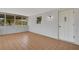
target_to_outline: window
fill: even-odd
[[[21,21],[20,23],[21,19],[21,16],[16,16],[16,23],[14,24],[19,25],[21,25]]]
[[[37,24],[41,24],[42,18],[42,16],[38,16],[40,17],[37,17]]]
[[[27,18],[26,17],[22,17],[22,21],[21,19],[22,25],[27,25]]]
[[[5,18],[4,14],[0,14],[0,26],[4,26]]]
[[[27,25],[27,21],[26,17],[22,16],[16,16],[16,25]]]
[[[10,15],[6,15],[6,25],[13,25],[14,23],[14,16]]]
[[[6,13],[0,13],[0,26],[9,25],[27,25],[27,17],[25,16],[18,15]]]

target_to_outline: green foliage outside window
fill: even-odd
[[[0,26],[4,26],[4,19],[2,20],[0,20]]]
[[[41,24],[42,18],[42,16],[38,16],[40,17],[37,17],[37,24]]]

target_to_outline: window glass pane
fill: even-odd
[[[23,17],[22,21],[22,25],[27,25],[27,18],[25,17]]]
[[[0,14],[0,26],[3,26],[4,25],[4,21],[5,19],[4,14]]]
[[[20,19],[21,21],[21,16],[16,16],[16,23],[14,24],[18,25],[21,25]]]
[[[16,19],[21,19],[21,16],[16,16]]]
[[[16,16],[16,25],[27,25],[27,22],[26,17],[22,16]]]
[[[14,23],[14,16],[10,15],[6,15],[6,25],[13,25]]]
[[[26,19],[26,17],[23,17],[23,19]]]

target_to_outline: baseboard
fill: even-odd
[[[14,33],[9,33],[0,35],[0,36],[11,35],[15,34],[24,33],[24,32],[18,32]],[[26,32],[30,32],[28,31],[24,31]]]
[[[79,44],[75,42],[71,42],[66,40],[58,39],[64,42],[71,43],[72,44],[79,45]]]
[[[30,31],[27,31],[38,35],[44,36],[49,38],[58,40],[58,38],[52,37],[42,34]]]

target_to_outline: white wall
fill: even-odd
[[[76,44],[79,44],[79,9],[74,9],[74,29],[75,41]]]
[[[29,21],[28,25],[29,27],[29,31],[40,34],[48,36],[52,38],[57,38],[58,40],[58,10],[54,10],[40,14],[34,15],[29,17]],[[37,24],[36,21],[36,17],[39,17],[37,16],[42,16],[42,23],[41,24]],[[53,21],[48,21],[48,16],[53,16],[55,18],[51,20]]]
[[[0,35],[9,34],[13,33],[24,32],[28,31],[28,26],[0,26]]]

